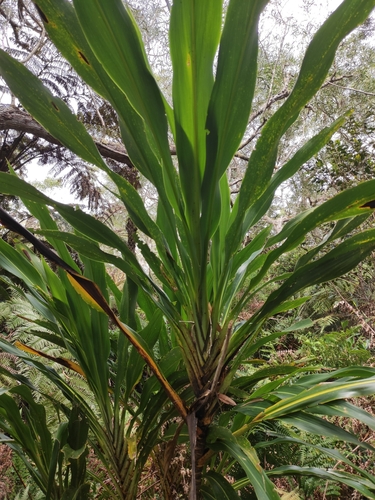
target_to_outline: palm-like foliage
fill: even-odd
[[[268,472],[260,467],[255,450],[246,437],[260,424],[280,420],[309,432],[334,434],[355,444],[357,439],[315,415],[349,414],[375,426],[371,416],[341,402],[345,397],[375,393],[375,373],[373,369],[350,368],[327,374],[299,376],[302,369],[294,366],[269,367],[242,378],[238,370],[244,360],[250,359],[264,345],[282,334],[262,337],[262,326],[269,316],[297,307],[308,299],[300,294],[306,288],[347,273],[375,248],[375,230],[357,231],[361,223],[373,213],[375,180],[366,182],[289,221],[277,235],[268,226],[255,233],[278,187],[319,151],[346,119],[345,115],[311,139],[286,163],[274,173],[279,141],[323,83],[340,41],[370,14],[375,0],[346,0],[321,27],[308,47],[295,87],[280,109],[268,120],[250,158],[238,196],[231,201],[226,171],[246,129],[255,87],[258,44],[257,24],[267,0],[230,0],[222,26],[223,1],[219,0],[173,2],[170,24],[170,46],[173,69],[173,109],[168,105],[151,72],[136,23],[121,0],[102,2],[98,0],[34,0],[51,40],[84,80],[117,110],[123,140],[132,162],[158,192],[158,210],[154,221],[134,186],[106,166],[89,134],[64,102],[51,94],[35,76],[4,52],[0,54],[0,73],[25,108],[56,138],[84,160],[103,170],[117,187],[117,195],[137,227],[154,245],[138,240],[138,251],[149,267],[148,273],[118,234],[89,215],[47,197],[12,174],[0,173],[1,192],[19,196],[41,224],[41,233],[56,250],[58,255],[1,210],[2,223],[28,239],[37,251],[59,268],[57,274],[23,247],[15,249],[0,240],[0,265],[25,282],[26,296],[44,317],[43,326],[50,331],[49,340],[63,347],[78,364],[63,359],[63,364],[84,375],[96,401],[93,409],[80,394],[59,375],[18,348],[2,341],[2,348],[36,366],[70,400],[72,407],[62,406],[70,422],[78,418],[90,427],[90,442],[110,473],[116,497],[135,498],[140,473],[163,436],[164,423],[177,418],[177,430],[166,447],[165,466],[170,462],[182,428],[186,425],[190,441],[192,469],[190,498],[237,498],[236,490],[250,482],[258,498],[280,498],[268,476],[283,474],[314,474],[347,483],[373,499],[375,480],[367,471],[355,478],[343,472],[280,467]],[[53,446],[45,425],[35,429],[37,446],[45,453],[55,453],[56,461],[37,462],[38,452],[24,443],[26,437],[16,431],[13,399],[4,393],[0,402],[2,425],[38,468],[38,484],[48,498],[60,498],[61,492],[57,467],[66,442],[56,436]],[[312,230],[328,222],[335,224],[322,242],[301,257],[290,274],[267,278],[268,273],[279,257],[298,246]],[[70,482],[64,481],[67,498],[74,487],[84,499],[87,491],[82,463],[69,462]],[[238,315],[266,284],[275,283],[272,293],[247,321],[236,325]],[[231,486],[220,474],[229,456],[239,463],[247,478]],[[106,272],[105,263],[115,266],[126,274],[126,285],[120,291]],[[73,233],[60,232],[46,207],[50,206],[72,226]],[[178,168],[172,162],[168,140],[169,129],[176,144]],[[83,276],[65,246],[77,250],[84,268]],[[71,446],[81,461],[84,443]],[[12,390],[29,402],[27,388]],[[30,423],[40,408],[30,403]],[[236,403],[242,403],[226,413],[221,406]],[[242,242],[251,234],[251,239],[245,247]],[[116,307],[108,306],[111,294]]]

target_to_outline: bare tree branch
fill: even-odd
[[[0,105],[0,130],[6,130],[10,129],[31,134],[50,143],[60,145],[61,143],[50,134],[35,120],[26,112],[11,105]],[[107,145],[96,141],[95,143],[100,153],[103,157],[112,159],[121,163],[126,164],[130,167],[134,167],[123,146],[119,145]]]
[[[332,82],[328,82],[328,84],[342,89],[351,91],[359,93],[370,96],[375,96],[375,93],[371,92],[364,91],[359,89],[355,89],[355,88],[338,85]]]
[[[266,104],[250,115],[249,122],[250,125],[254,120],[260,116],[267,110],[276,102],[285,99],[290,95],[291,91],[284,89],[282,91],[275,95],[269,98]],[[364,93],[366,94],[366,92],[354,89],[347,87],[342,87],[338,85],[335,85],[335,83],[346,78],[352,78],[354,75],[343,75],[337,78],[334,73],[329,80],[324,83],[321,87],[321,90],[329,85],[334,85],[344,89],[346,89]],[[259,125],[255,132],[248,138],[241,143],[238,149],[239,152],[242,149],[247,145],[256,137],[260,130],[265,124],[266,120],[264,120],[261,125]],[[248,160],[248,158],[236,154],[235,156]],[[375,95],[375,94],[370,93],[367,95]]]
[[[26,112],[13,105],[6,105],[0,104],[0,130],[6,130],[10,129],[31,134],[48,142],[53,144],[62,145],[35,120]],[[101,155],[105,158],[109,158],[133,168],[135,168],[126,152],[125,148],[121,144],[115,145],[109,145],[94,141]],[[249,122],[250,123],[260,116],[276,102],[285,99],[290,95],[291,91],[285,89],[277,94],[269,98],[266,104],[250,115]],[[245,140],[240,145],[235,156],[245,161],[249,161],[249,157],[239,152],[254,139],[265,124],[265,118],[252,134]],[[374,96],[375,94],[347,87],[341,87],[335,83],[346,78],[351,78],[353,75],[344,75],[337,78],[334,73],[327,82],[323,84],[321,88],[327,87],[329,85],[334,85],[346,89]],[[176,155],[176,149],[172,146],[170,150],[171,155]]]
[[[42,28],[42,32],[40,36],[40,38],[34,47],[31,51],[26,57],[26,58],[21,61],[22,64],[25,64],[37,53],[44,43],[45,39],[45,29],[43,24]]]
[[[290,95],[290,91],[284,89],[279,93],[269,98],[266,104],[255,112],[250,115],[249,122],[250,123],[260,116],[276,102],[286,98]],[[240,144],[238,151],[242,149],[254,139],[259,130],[264,124],[263,122],[262,125],[256,130],[255,135],[253,134],[247,139]]]

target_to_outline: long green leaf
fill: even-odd
[[[63,55],[72,65],[81,77],[97,92],[109,101],[119,114],[122,136],[129,155],[133,163],[140,172],[154,184],[158,190],[160,197],[169,216],[169,222],[173,221],[173,215],[170,209],[170,202],[178,210],[175,188],[169,191],[171,201],[167,202],[161,165],[160,156],[149,142],[149,132],[144,120],[132,106],[120,88],[114,83],[92,51],[79,24],[73,5],[68,0],[35,0],[45,27],[52,40]],[[170,185],[175,187],[173,167],[167,163],[170,178],[166,184],[166,188]],[[120,177],[113,175],[114,183]],[[172,223],[169,229],[173,229]]]
[[[42,193],[21,179],[0,171],[0,178],[1,192],[5,194],[14,195],[26,200],[51,206],[57,210],[63,218],[78,231],[90,239],[95,241],[117,249],[126,257],[126,260],[139,269],[140,267],[134,256],[125,243],[120,237],[107,226],[98,220],[79,209],[55,201]]]
[[[371,215],[367,213],[351,218],[338,220],[330,234],[326,236],[321,244],[310,250],[299,259],[295,267],[295,269],[307,263],[316,255],[329,243],[341,237],[343,237],[347,234],[349,234],[362,224]]]
[[[213,74],[213,63],[220,35],[221,24],[222,0],[207,0],[203,3],[199,0],[178,0],[173,2],[170,25],[170,42],[173,71],[173,98],[176,132],[176,143],[181,183],[192,229],[197,228],[200,212],[200,190],[206,157],[206,133],[205,128],[208,105],[214,81]]]
[[[375,4],[374,0],[345,0],[325,22],[315,35],[306,52],[299,76],[292,92],[287,100],[272,117],[263,128],[261,136],[250,158],[247,170],[235,206],[233,222],[227,238],[227,252],[228,256],[241,238],[241,229],[248,208],[256,202],[266,189],[271,178],[276,160],[279,141],[283,135],[296,119],[301,109],[315,94],[321,86],[334,58],[337,47],[343,38],[368,17]]]
[[[145,362],[139,355],[137,351],[133,347],[128,359],[128,364],[126,372],[126,390],[128,397],[134,388],[134,385],[138,383],[141,377]],[[149,349],[152,349],[158,338],[159,333],[162,328],[163,319],[160,311],[156,310],[153,317],[149,323],[140,333],[140,335],[144,340]],[[124,400],[128,400],[126,396]]]
[[[227,289],[226,287],[224,298],[224,309],[229,308],[238,291],[244,282],[249,273],[254,272],[254,266],[251,265],[258,255],[260,255],[265,245],[267,239],[272,228],[270,225],[258,233],[254,239],[239,252],[233,259],[233,268],[236,273]],[[224,269],[221,273],[225,274]]]
[[[374,447],[365,442],[361,442],[356,436],[337,425],[335,425],[324,419],[309,415],[304,412],[296,412],[288,416],[284,416],[279,419],[286,423],[286,424],[294,426],[303,431],[320,436],[326,436],[340,441],[354,444],[355,446],[359,446],[373,452],[375,451]]]
[[[283,466],[281,467],[277,467],[266,474],[270,477],[275,477],[287,475],[292,475],[313,476],[329,481],[340,482],[353,488],[361,493],[368,498],[375,499],[374,484],[370,481],[348,473],[336,471],[331,469],[327,470],[309,467],[287,466]]]
[[[129,10],[121,0],[113,0],[109,2],[102,2],[98,0],[74,0],[74,5],[79,21],[92,50],[110,77],[122,91],[138,114],[143,118],[152,134],[149,138],[155,145],[165,161],[171,164],[167,134],[167,123],[163,101],[158,87],[150,70],[146,57],[139,30]]]
[[[301,166],[322,149],[323,146],[328,142],[331,137],[345,122],[348,116],[352,112],[348,112],[333,122],[330,126],[323,129],[299,149],[296,154],[281,167],[273,176],[266,190],[255,204],[251,207],[246,216],[242,231],[246,232],[250,226],[255,224],[266,212],[269,208],[272,202],[275,192],[280,185],[295,174],[299,170]]]
[[[352,269],[375,248],[375,230],[370,229],[347,239],[330,252],[320,259],[299,268],[287,279],[281,287],[270,295],[265,304],[259,312],[259,316],[267,314],[272,311],[276,311],[281,308],[280,303],[298,291],[304,289],[309,286],[327,281],[333,279],[346,273]]]
[[[85,330],[80,329],[78,333],[81,339],[82,350],[87,357],[91,376],[87,378],[89,381],[95,381],[95,394],[102,407],[101,411],[112,418],[112,411],[109,399],[108,384],[109,375],[108,360],[111,352],[110,339],[108,334],[109,326],[109,320],[113,321],[112,315],[104,314],[95,307],[90,312]],[[81,257],[84,268],[84,277],[95,285],[95,296],[93,296],[92,290],[85,287],[85,291],[91,293],[91,299],[95,299],[95,297],[99,292],[107,305],[109,300],[106,284],[106,273],[104,264]],[[73,276],[69,272],[67,276],[75,290],[74,299],[78,290],[76,286],[77,280],[72,281]],[[79,306],[76,317],[79,313],[83,306]],[[94,343],[91,339],[95,339]],[[78,302],[76,298],[74,301]]]
[[[85,160],[96,165],[105,170],[107,169],[91,137],[88,133],[83,125],[78,121],[69,108],[60,98],[54,97],[38,78],[33,75],[26,67],[11,57],[4,51],[0,50],[0,74],[4,79],[13,93],[19,98],[23,105],[37,121],[43,124],[44,128],[53,136],[68,148]],[[27,80],[27,92],[25,92],[25,83]]]
[[[32,264],[22,255],[4,241],[5,240],[0,239],[0,266],[5,269],[22,280],[27,285],[30,287],[40,287],[41,291],[45,289],[45,286],[41,277]]]
[[[57,241],[63,241],[74,249],[83,256],[95,261],[107,263],[110,263],[120,269],[134,280],[146,287],[146,283],[144,274],[140,267],[131,266],[128,261],[102,250],[90,239],[77,235],[54,230],[38,230],[37,233]]]
[[[305,388],[303,389],[309,388],[313,385],[331,380],[334,380],[342,378],[368,378],[375,376],[375,369],[371,367],[367,366],[349,366],[333,371],[329,371],[321,373],[305,375],[298,380],[298,386]]]
[[[218,500],[216,499],[225,500],[237,500],[240,498],[229,482],[221,475],[213,471],[209,471],[204,477],[208,485],[202,487],[202,494],[204,499],[209,500]]]
[[[291,220],[285,225],[280,233],[274,237],[269,239],[268,244],[269,246],[284,240],[281,252],[286,252],[293,248],[300,239],[304,235],[319,225],[331,221],[350,218],[360,216],[371,215],[373,209],[371,202],[374,196],[375,181],[373,180],[361,183],[353,188],[345,190],[313,210],[309,210],[300,214]],[[340,236],[342,236],[349,230],[353,228],[346,226],[341,227]]]
[[[110,95],[110,78],[103,82],[103,77],[98,70],[99,64],[91,50],[84,36],[75,13],[72,3],[67,0],[33,0],[42,21],[50,37],[53,42],[63,55],[72,65],[80,76],[100,95],[106,98]]]
[[[47,425],[47,414],[44,405],[36,402],[30,388],[24,385],[12,388],[10,391],[11,394],[15,394],[21,397],[28,405],[28,412],[27,410],[29,424],[31,424],[32,430],[38,438],[38,443],[40,446],[40,450],[44,463],[44,467],[48,470],[51,456],[52,446],[52,437]]]
[[[253,385],[260,381],[280,375],[293,374],[302,370],[306,370],[304,368],[302,369],[294,364],[281,364],[283,365],[272,366],[268,366],[264,368],[258,370],[253,374],[248,376],[238,377],[233,381],[233,385],[247,390]],[[243,408],[241,406],[237,408]],[[243,407],[246,408],[246,405]]]
[[[325,415],[334,416],[341,416],[347,418],[354,418],[364,423],[373,430],[375,430],[375,417],[363,409],[343,400],[344,401],[336,401],[329,404],[326,404],[322,407],[319,406],[310,408],[308,409],[309,413]]]
[[[217,225],[220,212],[219,181],[238,147],[245,131],[251,108],[257,72],[258,36],[258,23],[259,17],[268,0],[259,0],[248,2],[240,0],[232,0],[228,5],[218,58],[218,63],[215,83],[210,101],[206,125],[207,133],[207,159],[202,188],[203,211],[202,218],[202,237],[206,238],[211,236]]]
[[[315,387],[301,392],[295,396],[281,400],[257,416],[253,421],[263,421],[281,417],[300,410],[319,404],[336,400],[367,395],[375,393],[375,377],[371,377],[364,379],[322,383]]]
[[[264,471],[260,465],[259,460],[254,449],[247,443],[243,442],[239,443],[230,431],[221,427],[211,427],[207,440],[208,446],[215,451],[226,451],[230,455],[237,460],[245,472],[256,493],[258,500],[279,500],[279,496],[276,492],[273,484],[268,479]]]

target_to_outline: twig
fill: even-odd
[[[248,162],[249,160],[249,156],[237,152],[234,156],[237,158],[244,160]]]
[[[95,110],[103,128],[105,129],[106,127],[103,117],[100,112],[96,99],[90,87],[89,92],[90,90],[90,92],[93,104],[94,104]]]
[[[141,498],[142,496],[145,492],[153,487],[159,483],[160,483],[160,480],[157,480],[139,493],[136,498]]]
[[[359,89],[355,89],[355,88],[338,85],[332,82],[328,82],[328,85],[332,85],[339,88],[359,93],[370,96],[375,96],[375,93],[364,91]]]
[[[263,117],[262,123],[258,126],[253,134],[240,145],[239,150],[241,149],[251,142],[258,134],[261,128],[263,127],[267,120],[264,118]],[[269,101],[266,106],[263,107],[263,112],[270,107],[271,104],[269,104],[270,100]],[[246,159],[248,160],[249,159],[243,156],[242,155],[242,159]],[[236,156],[240,157],[238,153],[234,156]],[[258,116],[263,113],[257,113]],[[251,121],[251,116],[250,119]]]
[[[255,112],[250,115],[249,122],[250,123],[265,112],[265,111],[271,107],[273,103],[286,98],[290,95],[290,91],[284,89],[278,94],[268,99],[268,103]],[[264,121],[257,129],[255,133],[251,137],[247,139],[239,145],[238,151],[242,149],[253,140],[255,136],[259,131],[259,129],[264,126]]]
[[[264,113],[268,109],[277,101],[285,99],[290,95],[291,91],[284,89],[282,91],[272,97],[268,98],[267,103],[258,110],[250,115],[249,124]],[[335,77],[335,72],[326,83],[322,84],[321,89],[322,89],[329,85],[334,85],[338,82],[346,78],[352,78],[354,75],[343,75],[339,77]],[[265,120],[257,129],[255,133],[250,137],[240,144],[238,151],[239,151],[252,141],[259,132],[259,130],[264,126]],[[345,89],[356,90],[349,87],[343,87],[336,85],[337,86]],[[235,156],[239,157],[238,152]],[[375,95],[370,93],[369,95]],[[359,91],[364,93],[364,91]],[[249,159],[245,157],[244,159]]]
[[[22,64],[26,64],[39,50],[43,44],[44,43],[45,33],[45,29],[43,24],[42,28],[42,32],[40,38],[34,47],[25,59],[21,61]]]

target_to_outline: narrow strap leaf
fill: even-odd
[[[183,192],[192,230],[197,226],[200,213],[200,196],[201,180],[206,159],[206,138],[205,127],[208,105],[214,81],[213,74],[213,63],[220,35],[221,23],[222,0],[178,0],[173,3],[170,26],[171,56],[174,76],[173,81],[173,98],[176,134],[176,146],[179,163],[179,170]]]
[[[109,170],[103,161],[97,149],[93,140],[86,130],[83,124],[78,121],[69,108],[61,99],[54,96],[50,92],[37,77],[32,74],[25,66],[11,57],[5,52],[0,49],[0,74],[4,79],[14,94],[18,96],[24,106],[33,117],[42,124],[45,129],[54,137],[84,160],[93,164],[105,170]],[[27,81],[28,92],[25,92],[25,82]]]
[[[257,69],[258,41],[258,23],[259,17],[268,0],[258,0],[247,2],[240,0],[232,0],[229,4],[220,45],[216,78],[209,106],[206,126],[207,142],[207,157],[201,195],[203,204],[202,222],[202,228],[208,228],[208,238],[216,228],[220,211],[217,191],[219,181],[238,147],[245,131],[250,113],[256,81]]]
[[[17,222],[2,209],[0,207],[0,220],[5,222],[6,226],[21,234],[37,248],[39,252],[57,265],[65,270],[68,274],[69,280],[84,299],[88,301],[89,305],[96,304],[96,308],[106,313],[111,320],[119,327],[122,332],[134,346],[157,378],[182,417],[186,419],[187,413],[185,405],[179,396],[171,386],[144,345],[142,339],[133,331],[119,320],[110,307],[99,288],[94,282],[76,272],[76,271],[67,264],[55,253]]]
[[[374,6],[374,0],[345,0],[325,22],[315,35],[306,52],[297,81],[292,92],[287,100],[264,126],[256,147],[251,155],[239,195],[235,204],[235,217],[227,238],[228,246],[228,252],[237,245],[241,238],[242,224],[247,211],[260,197],[265,191],[273,173],[280,139],[297,118],[302,108],[315,94],[321,86],[334,58],[339,43],[357,26],[367,18]]]
[[[112,0],[108,2],[103,2],[99,0],[74,0],[74,5],[78,18],[87,40],[96,56],[109,76],[127,97],[131,105],[144,120],[152,135],[150,138],[165,160],[171,164],[168,141],[167,124],[164,105],[161,94],[149,67],[142,42],[139,30],[129,10],[121,0]]]
[[[17,348],[25,352],[43,357],[59,364],[68,368],[85,377],[85,374],[81,367],[76,363],[72,361],[65,358],[59,357],[55,357],[47,354],[43,352],[30,347],[18,341],[17,340],[14,344]]]

